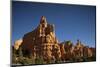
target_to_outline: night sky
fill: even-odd
[[[60,4],[41,3],[31,2],[23,2],[13,1],[12,4],[12,44],[14,44],[14,41],[19,39],[23,37],[24,35],[25,34],[31,31],[37,27],[40,22],[40,20],[41,16],[45,16],[47,20],[48,23],[56,25],[55,26],[55,30],[56,36],[60,42],[63,42],[65,40],[70,40],[75,44],[77,41],[77,39],[81,40],[82,43],[91,47],[95,47],[95,31],[96,15],[96,7],[94,6],[86,6],[76,5]]]

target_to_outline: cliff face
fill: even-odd
[[[24,35],[22,44],[21,45],[22,49],[23,47],[23,53],[29,54],[32,53],[34,57],[44,57],[42,58],[46,60],[51,59],[56,59],[61,57],[60,48],[58,44],[58,41],[55,35],[54,30],[54,25],[48,24],[45,17],[43,16],[42,15],[39,26],[31,32],[28,33]]]

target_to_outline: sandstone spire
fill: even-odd
[[[45,16],[42,16],[40,22],[40,24],[47,23],[46,18]]]
[[[35,58],[34,52],[36,55],[36,57],[43,57],[44,60],[48,63],[49,63],[48,60],[52,60],[52,58],[56,60],[61,57],[60,54],[61,56],[60,51],[60,46],[58,45],[58,41],[55,35],[55,32],[53,31],[54,29],[54,25],[50,24],[47,23],[46,18],[45,16],[42,16],[40,20],[40,23],[38,27],[36,28],[31,32],[29,32],[29,33],[24,35],[22,45],[23,53],[28,52],[28,53],[32,53]]]

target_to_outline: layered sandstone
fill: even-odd
[[[40,22],[38,26],[32,31],[28,33],[25,34],[22,39],[17,40],[16,39],[15,44],[14,46],[15,50],[21,50],[23,54],[24,57],[28,57],[32,55],[32,56],[34,59],[41,58],[43,59],[45,63],[50,63],[54,61],[54,62],[61,61],[69,61],[76,58],[87,57],[95,57],[95,48],[91,48],[83,45],[80,40],[77,40],[77,41],[76,45],[72,45],[74,44],[70,41],[65,42],[63,43],[59,43],[59,42],[55,35],[55,26],[52,24],[48,24],[47,19],[46,21],[46,17],[42,16],[40,20]]]
[[[54,25],[48,24],[45,17],[43,16],[42,15],[39,26],[31,32],[28,33],[24,35],[23,39],[23,43],[22,41],[21,46],[23,50],[24,55],[27,54],[28,55],[29,54],[30,56],[31,52],[35,58],[37,57],[41,57],[45,60],[57,59],[61,57],[60,48],[58,44],[58,41],[55,35],[54,30]]]

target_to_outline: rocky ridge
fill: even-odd
[[[55,35],[55,27],[52,23],[52,25],[47,23],[46,17],[42,16],[40,20],[40,22],[38,26],[32,31],[24,35],[22,39],[15,41],[15,43],[14,47],[15,51],[19,51],[21,49],[23,57],[28,57],[32,56],[34,59],[41,58],[43,59],[44,63],[51,63],[62,62],[72,60],[74,57],[74,59],[77,58],[76,60],[80,61],[84,61],[78,58],[85,57],[94,57],[95,55],[95,48],[91,48],[87,46],[85,46],[80,42],[82,41],[78,40],[77,41],[76,45],[72,45],[74,44],[70,41],[62,42],[64,43],[59,43],[59,42]],[[35,64],[34,62],[33,64]],[[20,56],[20,53],[19,54]]]

